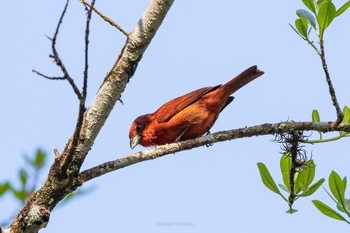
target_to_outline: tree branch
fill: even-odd
[[[85,42],[84,63],[85,65],[83,74],[83,84],[80,102],[79,105],[79,109],[77,121],[74,133],[72,137],[72,140],[70,145],[69,143],[70,148],[66,154],[61,164],[61,170],[66,171],[68,171],[68,167],[70,166],[74,156],[75,151],[79,141],[79,137],[81,133],[83,122],[84,112],[85,114],[86,109],[85,105],[87,94],[88,72],[89,65],[88,64],[89,39],[90,27],[90,23],[92,15],[92,8],[90,8],[87,12],[85,32]],[[73,173],[77,173],[78,171],[77,169],[73,168]],[[92,0],[92,2],[91,6],[93,7],[95,3],[95,0]],[[67,176],[70,174],[66,174]]]
[[[81,99],[81,94],[78,88],[69,74],[62,61],[60,58],[56,48],[56,44],[57,38],[59,31],[61,24],[62,26],[63,19],[67,10],[69,4],[69,0],[67,0],[65,6],[58,23],[56,29],[56,30],[52,39],[52,50],[53,54],[52,57],[57,65],[58,66],[60,67],[64,75],[64,77],[69,83],[73,89],[79,100]]]
[[[280,122],[282,123],[270,124],[266,124],[254,126],[231,130],[214,133],[195,139],[159,146],[139,152],[134,153],[119,159],[107,162],[92,168],[86,170],[80,173],[79,178],[79,182],[82,184],[90,180],[110,172],[135,164],[144,161],[159,158],[165,155],[172,154],[180,151],[187,150],[201,146],[234,139],[256,136],[288,133],[299,130],[306,131],[317,131],[324,132],[339,131],[350,132],[350,124],[340,124],[336,127],[332,127],[332,122]]]
[[[48,76],[38,71],[33,69],[32,72],[36,73],[38,75],[43,77],[44,78],[51,80],[66,80],[66,78],[64,77],[60,77]]]
[[[38,75],[51,80],[67,80],[73,89],[74,93],[76,94],[78,99],[81,100],[82,96],[82,95],[79,90],[74,81],[69,74],[62,61],[60,57],[56,48],[56,42],[60,27],[61,26],[69,4],[69,0],[67,0],[61,15],[54,34],[53,38],[52,38],[47,37],[51,40],[52,56],[51,54],[50,57],[53,58],[57,66],[59,66],[63,74],[63,77],[50,77],[39,72],[33,69],[32,71]]]
[[[84,75],[82,91],[82,97],[83,101],[79,104],[85,108],[85,103],[87,92],[88,71],[89,65],[88,61],[89,49],[89,41],[90,27],[90,23],[92,15],[92,9],[95,3],[95,0],[92,0],[91,7],[87,12],[86,26],[85,29],[85,49],[84,60],[85,58],[84,64],[85,62]]]
[[[334,123],[335,126],[341,123],[344,117],[341,109],[337,100],[336,93],[335,95],[335,90],[332,83],[329,72],[328,71],[328,67],[326,62],[324,46],[324,42],[322,38],[320,41],[320,47],[321,53],[320,55],[322,63],[322,66],[325,73],[326,79],[329,89],[329,93],[330,93],[333,105],[334,106],[336,110],[337,118],[335,122]]]
[[[65,196],[75,190],[80,184],[77,179],[77,175],[84,160],[93,145],[94,141],[107,118],[124,89],[130,78],[132,77],[141,58],[163,21],[174,0],[152,0],[135,28],[130,34],[115,63],[107,75],[90,106],[85,112],[83,116],[82,128],[79,135],[79,139],[70,167],[69,177],[66,177],[67,171],[61,170],[61,165],[64,160],[71,149],[72,137],[69,140],[61,155],[57,155],[54,162],[49,171],[48,176],[43,186],[29,197],[28,201],[7,230],[12,233],[22,232],[31,233],[38,232],[41,228],[45,227],[49,220],[50,214],[52,210]]]
[[[86,6],[93,9],[93,11],[99,15],[103,20],[107,22],[111,25],[116,28],[126,36],[128,37],[129,33],[123,28],[108,17],[98,10],[93,6],[86,1],[84,0],[80,0],[80,2],[84,4]]]

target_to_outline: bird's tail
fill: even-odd
[[[256,65],[247,69],[225,84],[220,87],[221,90],[221,88],[225,90],[224,92],[228,93],[230,95],[238,90],[250,82],[254,80],[264,74],[264,72],[257,69],[257,67]]]

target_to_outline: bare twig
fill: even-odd
[[[70,145],[70,149],[66,156],[62,162],[61,165],[61,169],[64,171],[70,172],[67,169],[71,164],[74,158],[75,151],[79,141],[79,137],[81,133],[82,130],[84,114],[86,110],[85,104],[86,100],[87,93],[88,71],[89,66],[88,65],[89,38],[90,28],[90,23],[92,15],[92,8],[90,8],[87,12],[86,24],[85,31],[85,54],[84,59],[85,61],[83,85],[82,89],[82,93],[80,101],[79,110],[76,126],[74,133],[72,137],[72,141]],[[91,6],[93,7],[95,3],[95,0],[92,0]],[[67,176],[69,175],[67,172]],[[77,173],[77,171],[74,172]]]
[[[52,50],[53,54],[52,56],[56,64],[60,67],[62,72],[63,72],[65,78],[69,83],[71,85],[79,100],[83,97],[82,96],[74,81],[69,74],[62,61],[60,58],[56,48],[56,44],[57,38],[59,31],[61,24],[62,26],[63,19],[67,10],[69,4],[69,0],[67,0],[58,23],[53,37],[51,41],[52,41]]]
[[[69,74],[62,61],[59,56],[56,46],[57,37],[59,32],[60,26],[62,25],[63,19],[67,10],[69,4],[69,0],[67,0],[61,15],[58,23],[53,37],[51,38],[47,36],[47,38],[51,41],[52,55],[49,57],[53,58],[57,66],[59,66],[63,74],[63,77],[54,77],[46,75],[43,74],[35,70],[31,70],[38,75],[50,80],[67,80],[73,89],[74,92],[77,96],[80,101],[82,97],[82,95],[79,90],[74,81]]]
[[[53,76],[51,77],[44,74],[40,72],[33,69],[32,72],[36,73],[38,75],[50,80],[66,80],[66,78],[64,77],[53,77]]]
[[[59,157],[56,158],[50,169],[46,180],[42,187],[31,195],[23,208],[18,214],[9,227],[4,231],[11,232],[20,232],[27,233],[37,232],[42,228],[47,225],[51,212],[59,202],[63,200],[66,195],[74,191],[79,185],[76,176],[80,169],[97,136],[111,111],[120,97],[126,86],[129,80],[133,75],[142,56],[151,42],[155,34],[162,23],[174,0],[152,0],[134,29],[130,34],[114,65],[112,67],[107,77],[96,94],[92,102],[83,115],[82,129],[80,131],[78,143],[75,149],[74,158],[70,164],[67,178],[67,171],[62,171],[61,164],[71,150],[73,135],[68,141],[66,146]]]
[[[298,130],[307,131],[319,131],[323,132],[340,131],[350,132],[350,124],[345,124],[343,123],[334,128],[331,122],[280,122],[282,123],[270,124],[266,124],[242,128],[238,129],[219,132],[208,135],[195,139],[159,146],[129,155],[122,158],[111,161],[86,170],[80,173],[79,177],[79,181],[81,184],[85,182],[110,172],[147,160],[156,159],[168,154],[173,154],[180,151],[192,149],[201,146],[234,139],[256,136],[287,133]]]
[[[329,72],[328,71],[328,67],[326,61],[324,46],[324,42],[322,38],[320,41],[320,47],[321,53],[320,55],[324,72],[325,72],[326,80],[329,88],[329,92],[331,96],[332,102],[336,110],[337,118],[335,122],[334,121],[334,126],[335,126],[339,125],[342,121],[344,117],[341,109],[337,100],[336,93],[335,95],[335,90],[332,83]]]
[[[86,6],[93,9],[95,13],[97,13],[100,17],[111,25],[116,28],[126,36],[128,37],[129,33],[123,28],[112,20],[97,9],[92,5],[94,4],[89,4],[88,2],[84,0],[80,0],[82,4],[83,3]]]
[[[85,35],[85,63],[84,74],[84,78],[82,92],[82,98],[81,105],[84,105],[85,107],[85,102],[87,93],[87,89],[88,73],[88,61],[89,43],[90,24],[92,14],[92,10],[95,3],[95,0],[92,0],[91,8],[88,10],[86,22]]]

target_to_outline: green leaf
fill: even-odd
[[[331,208],[322,202],[317,200],[314,200],[312,201],[316,208],[325,215],[332,218],[339,220],[348,222],[345,218],[336,211]]]
[[[11,186],[9,182],[5,182],[5,183],[0,184],[0,196],[7,192],[9,190],[11,190]]]
[[[22,168],[21,170],[20,168],[19,174],[19,178],[22,185],[25,186],[27,182],[28,178],[28,174],[27,171]]]
[[[308,170],[308,174],[306,182],[307,186],[309,186],[313,181],[315,176],[316,166],[313,160],[311,159],[305,163],[305,166],[304,171],[306,167]]]
[[[305,197],[308,196],[312,195],[324,182],[326,180],[323,178],[321,179],[309,187],[301,196]]]
[[[278,184],[278,185],[280,188],[288,193],[290,193],[290,189],[289,191],[288,189],[285,185],[281,184]]]
[[[344,208],[340,205],[338,204],[340,203],[337,203],[337,207],[339,211],[346,213],[349,209],[350,199],[345,199],[344,202],[345,206],[344,207],[346,208]]]
[[[350,199],[345,199],[345,206],[347,211],[349,211],[350,201]]]
[[[307,11],[303,9],[300,9],[296,11],[296,14],[300,17],[302,17],[306,19],[312,26],[316,31],[316,20],[314,16],[310,13]]]
[[[345,123],[350,123],[350,108],[346,106],[344,106],[343,111],[343,113],[344,117],[342,122]]]
[[[289,26],[299,35],[302,39],[306,40],[307,39],[303,37],[294,26],[289,23]]]
[[[21,201],[23,203],[25,202],[26,198],[26,193],[24,189],[20,190],[15,190],[13,189],[11,190],[13,194],[16,198],[17,199]]]
[[[346,11],[348,7],[349,9],[350,5],[350,1],[348,1],[336,11],[336,17],[340,15]]]
[[[302,0],[302,1],[307,8],[311,10],[314,14],[316,14],[315,3],[315,1],[313,0]]]
[[[350,133],[345,132],[341,131],[342,132],[339,132],[340,137],[346,137],[350,136]]]
[[[322,4],[324,0],[317,0],[316,7],[317,5],[317,9],[319,9],[319,8],[321,4],[321,2]],[[328,1],[329,0],[327,0],[327,1]]]
[[[315,122],[320,122],[320,116],[317,110],[316,109],[312,111],[312,121]],[[319,132],[318,130],[318,132],[320,136],[320,140],[322,140],[322,132]]]
[[[295,190],[297,194],[301,191],[306,191],[308,187],[312,182],[315,176],[315,165],[313,161],[314,160],[309,160],[309,161],[305,163],[304,167],[302,169],[298,174],[295,184]]]
[[[300,175],[301,174],[297,172],[295,175],[294,186],[294,193],[296,194],[298,194],[302,191],[306,190],[307,186],[305,186],[303,182],[301,182],[299,177]],[[303,176],[302,180],[304,178]]]
[[[340,177],[335,171],[332,171],[329,177],[329,186],[332,193],[336,200],[342,205],[344,205],[344,201],[345,191],[344,182]]]
[[[35,168],[39,169],[43,167],[45,165],[46,161],[46,157],[47,157],[45,152],[39,149],[38,149],[36,153],[35,159],[34,160],[34,164],[32,164],[36,167]]]
[[[326,189],[323,187],[322,187],[324,190],[333,201],[337,204],[338,204],[337,200],[326,190],[328,189]]]
[[[298,210],[291,208],[287,211],[285,212],[291,214],[292,214],[298,211]]]
[[[291,162],[291,158],[290,156],[282,155],[280,161],[280,165],[283,181],[284,184],[288,191],[289,194],[290,192],[290,176]]]
[[[24,157],[25,161],[29,164],[36,170],[38,170],[44,167],[46,163],[46,160],[47,156],[46,152],[40,149],[38,149],[35,153],[33,157],[30,157],[26,155]]]
[[[312,122],[320,122],[320,118],[319,114],[317,110],[313,110],[312,113]]]
[[[263,163],[259,162],[257,164],[260,174],[262,181],[266,187],[277,194],[281,195],[281,194],[277,186],[269,172],[265,165]]]
[[[317,20],[319,25],[320,34],[320,38],[324,38],[323,37],[324,32],[326,29],[330,24],[332,22],[336,15],[336,9],[334,5],[331,1],[327,0],[329,1],[322,1],[322,3],[318,4],[319,8],[317,16]]]
[[[295,20],[295,25],[298,32],[302,37],[306,39],[307,37],[308,39],[308,19],[307,21],[304,17],[300,17],[300,18]]]

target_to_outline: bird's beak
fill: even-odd
[[[141,136],[137,134],[132,138],[130,140],[130,148],[132,149],[137,146],[140,142],[141,140]]]

